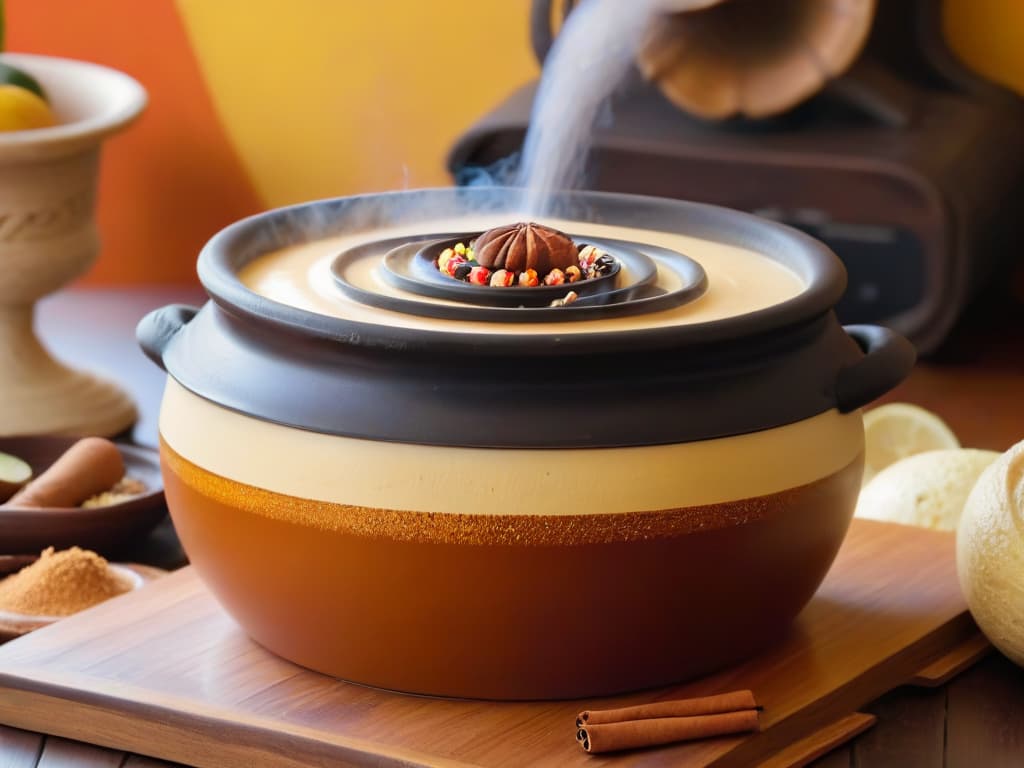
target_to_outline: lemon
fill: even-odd
[[[34,93],[24,88],[13,85],[0,85],[0,131],[15,131],[42,128],[51,126],[56,123],[52,112],[44,100]]]
[[[1000,456],[999,452],[971,449],[946,449],[921,452],[900,460],[882,470],[861,489],[855,513],[857,517],[879,520],[948,531],[956,530],[968,496],[981,474]]]
[[[33,474],[31,466],[21,459],[10,454],[0,452],[0,500],[5,501],[9,498],[27,482]]]
[[[865,442],[865,465],[863,483],[867,483],[880,471],[904,458],[928,451],[960,448],[959,440],[945,422],[935,414],[920,407],[905,403],[890,403],[865,412],[864,416]]]
[[[1010,449],[986,469],[972,490],[964,507],[957,534],[957,561],[960,584],[970,610],[980,628],[996,647],[1017,664],[1024,667],[1024,535],[1020,525],[1024,512],[1024,440]]]

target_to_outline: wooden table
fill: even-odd
[[[867,708],[879,717],[877,724],[858,739],[813,763],[819,768],[939,768],[995,768],[1024,765],[1024,672],[996,653],[943,688],[935,690],[898,689]],[[1003,450],[1024,437],[1024,305],[995,301],[982,304],[961,327],[938,359],[920,363],[908,381],[885,399],[915,402],[937,412],[945,418],[966,446]],[[119,379],[137,399],[142,416],[133,433],[137,441],[153,445],[163,375],[138,352],[133,340],[135,322],[149,309],[170,302],[198,303],[203,295],[196,288],[74,291],[45,300],[39,313],[39,331],[60,357],[76,364],[85,365]],[[94,766],[139,768],[169,764],[51,737],[0,727],[0,768]],[[173,532],[166,528],[139,553],[168,558]]]

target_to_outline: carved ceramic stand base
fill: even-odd
[[[88,269],[98,253],[99,243],[94,220],[94,203],[101,141],[136,117],[145,103],[145,93],[136,81],[116,71],[81,62],[38,56],[3,54],[2,60],[33,74],[47,92],[59,124],[53,128],[0,133],[0,435],[57,433],[71,435],[115,435],[130,426],[137,416],[133,402],[118,386],[91,374],[75,371],[54,360],[35,336],[32,321],[34,303]]]
[[[114,383],[88,373],[74,370],[53,359],[34,335],[31,325],[31,307],[18,310],[0,309],[0,435],[11,435],[50,433],[73,435],[93,435],[112,436],[125,430],[136,420],[137,414],[132,400]]]

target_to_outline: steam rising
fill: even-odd
[[[515,186],[518,177],[521,158],[520,153],[516,152],[506,157],[502,158],[487,166],[478,166],[468,165],[458,168],[455,174],[455,181],[458,186],[469,187]]]
[[[584,0],[568,17],[547,57],[534,104],[524,150],[518,185],[525,187],[523,209],[530,214],[541,215],[549,212],[549,201],[555,192],[576,187],[582,179],[595,123],[608,99],[629,71],[650,24],[662,12],[707,4],[699,0]]]
[[[545,62],[522,154],[516,153],[485,168],[468,166],[457,171],[458,188],[425,193],[421,190],[341,198],[294,206],[267,222],[245,244],[235,269],[256,255],[305,241],[346,233],[368,232],[403,224],[423,224],[425,231],[435,231],[434,223],[455,217],[498,212],[514,218],[552,217],[584,221],[593,219],[587,204],[563,192],[579,187],[585,179],[585,165],[594,126],[610,116],[607,100],[627,74],[650,24],[660,14],[709,6],[720,0],[582,0],[567,18]]]

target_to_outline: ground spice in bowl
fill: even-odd
[[[43,551],[39,559],[19,572],[0,581],[0,611],[37,616],[67,616],[131,590],[134,585],[128,577],[111,568],[105,559],[93,552],[74,547],[58,552],[51,547]]]
[[[144,494],[148,491],[147,486],[140,480],[126,475],[112,487],[85,500],[79,505],[84,509],[91,509],[118,504]]]

